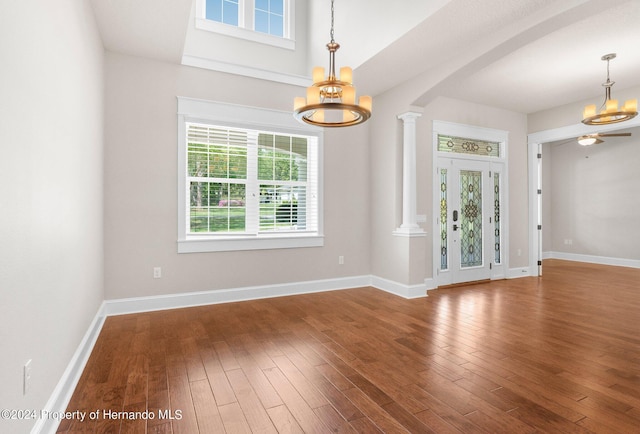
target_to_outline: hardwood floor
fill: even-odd
[[[406,300],[372,288],[366,288],[111,317],[106,322],[67,410],[88,412],[84,422],[63,420],[57,432],[158,433],[326,433],[330,432],[495,433],[640,433],[640,270],[552,260],[545,261],[543,278],[523,278],[431,291],[426,299]]]

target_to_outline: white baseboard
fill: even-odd
[[[105,303],[103,302],[69,363],[43,410],[52,413],[64,412],[73,394],[102,328],[106,316],[104,312]],[[31,434],[54,434],[58,427],[60,421],[53,418],[39,418],[31,430]]]
[[[428,291],[432,290],[437,289],[437,284],[435,279],[433,278],[426,278],[424,281],[426,290]],[[428,292],[427,295],[428,297]]]
[[[390,280],[375,276],[371,276],[371,281],[370,285],[376,288],[407,299],[419,298],[427,296],[427,288],[426,284],[410,285],[401,284]]]
[[[543,259],[559,259],[571,261],[617,266],[636,268],[640,268],[640,260],[608,257],[561,252],[548,251],[542,253]]]
[[[509,269],[507,274],[506,279],[513,279],[517,278],[533,276],[537,275],[537,272],[532,272],[530,268],[528,267],[521,267],[519,268],[511,268]]]
[[[370,276],[356,276],[351,277],[313,281],[238,288],[174,294],[145,297],[109,300],[105,301],[106,316],[162,310],[234,302],[304,294],[368,286],[372,285]]]

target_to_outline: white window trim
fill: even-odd
[[[178,235],[177,243],[179,253],[230,251],[293,248],[319,247],[324,245],[323,224],[323,133],[320,128],[298,123],[290,112],[286,112],[182,97],[177,97],[178,103]],[[318,183],[317,190],[318,212],[318,228],[316,232],[306,232],[260,233],[256,235],[238,234],[213,235],[209,234],[188,234],[187,171],[186,125],[188,122],[211,123],[239,128],[258,129],[297,135],[308,135],[317,137],[318,145]]]
[[[239,0],[239,13],[238,26],[232,25],[205,19],[205,0],[196,0],[196,20],[195,25],[196,29],[204,30],[229,36],[273,46],[290,50],[295,50],[295,27],[294,23],[295,11],[295,0],[284,0],[284,20],[283,37],[274,36],[266,33],[258,32],[253,29],[255,4],[255,0]]]

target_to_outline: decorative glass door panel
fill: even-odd
[[[501,264],[502,244],[501,238],[500,211],[501,180],[500,175],[501,166],[489,162],[449,158],[440,158],[437,172],[439,207],[436,211],[439,234],[439,255],[438,284],[443,285],[491,278],[492,265]]]
[[[440,244],[440,270],[448,270],[448,215],[448,208],[447,197],[448,193],[447,188],[448,181],[447,180],[447,169],[440,169]]]
[[[494,250],[495,254],[494,261],[495,264],[502,264],[501,252],[502,250],[501,231],[501,222],[500,207],[501,203],[500,198],[501,191],[500,186],[500,172],[493,172],[493,189],[494,211],[493,227],[494,229]]]
[[[482,172],[477,171],[459,170],[460,196],[460,267],[464,268],[482,266],[483,262],[483,225],[482,202]]]

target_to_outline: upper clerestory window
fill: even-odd
[[[295,0],[196,0],[197,13],[196,18],[196,28],[201,29],[288,49],[295,49],[294,34],[294,6]]]
[[[223,23],[230,25],[238,26],[239,20],[239,0],[206,0],[205,7],[205,19]]]
[[[284,0],[255,0],[254,19],[254,30],[260,32],[269,34],[275,36],[284,37]]]

